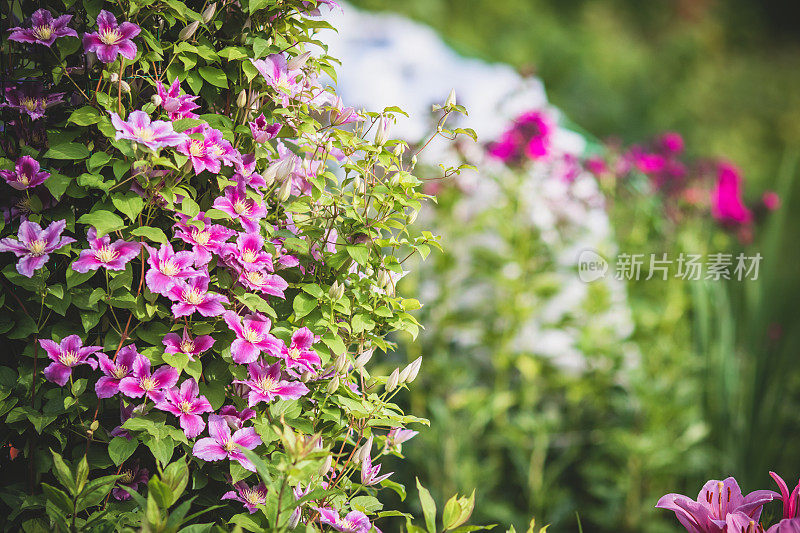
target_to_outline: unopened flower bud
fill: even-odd
[[[405,151],[405,147],[404,143],[401,142],[396,145],[393,151],[393,153],[396,157],[400,157],[404,152]]]
[[[120,88],[123,93],[130,93],[131,89],[130,85],[125,81],[124,80],[120,82]]]
[[[417,158],[416,154],[412,156],[410,163],[410,168],[413,169],[414,169],[417,163]]]
[[[381,270],[378,275],[378,283],[381,288],[385,287],[391,282],[391,278],[389,274],[386,270]]]
[[[371,348],[361,353],[356,359],[354,366],[360,369],[364,367],[369,361],[372,357],[374,352],[374,348]]]
[[[361,446],[356,452],[353,457],[354,460],[360,463],[368,454],[370,454],[373,442],[373,436],[370,436],[364,445]]]
[[[330,288],[328,292],[330,299],[337,301],[343,297],[345,288],[343,284],[341,284],[337,281],[334,281]]]
[[[326,387],[326,391],[328,394],[332,394],[336,392],[339,388],[340,383],[340,379],[338,374],[336,374],[330,381]]]
[[[407,366],[401,373],[400,379],[401,383],[410,383],[414,381],[417,376],[420,369],[422,361],[422,357],[420,356]]]
[[[304,66],[308,60],[311,54],[310,52],[306,52],[302,54],[293,58],[287,62],[287,66],[288,70],[293,70],[298,69]]]
[[[90,426],[90,430],[92,431],[96,431],[99,427],[99,422],[96,420],[94,420]]]
[[[246,90],[242,89],[239,94],[237,98],[236,103],[239,108],[242,108],[246,107],[247,103],[247,95]]]
[[[390,375],[386,383],[386,391],[391,392],[398,386],[399,382],[399,370],[397,367]]]
[[[340,374],[344,372],[346,368],[348,363],[346,353],[341,353],[336,359],[334,365],[336,373]]]
[[[209,5],[201,14],[203,22],[207,25],[212,19],[216,11],[216,2]]]
[[[301,519],[302,515],[298,507],[290,516],[289,520],[287,524],[289,530],[294,530],[298,525]]]
[[[448,107],[448,108],[453,106],[456,105],[456,95],[454,87],[449,94],[445,102],[444,107]]]
[[[332,463],[332,457],[331,455],[327,455],[324,461],[320,467],[318,471],[319,474],[323,476],[327,474],[330,471]]]
[[[162,103],[162,99],[158,94],[154,94],[151,98],[151,103],[152,103],[156,106],[160,106]]]
[[[330,154],[333,150],[334,146],[333,143],[334,142],[330,139],[329,138],[325,144],[325,151]]]
[[[407,217],[407,224],[411,225],[412,224],[416,221],[418,215],[418,211],[414,210]]]
[[[183,40],[187,40],[192,37],[198,28],[201,21],[194,21],[179,32],[179,39]]]
[[[379,146],[383,146],[388,140],[389,136],[389,131],[391,123],[388,117],[383,116],[379,119],[375,136],[375,144]]]
[[[119,81],[119,76],[116,72],[112,72],[109,77],[109,78],[112,83],[115,83]]]
[[[291,195],[292,189],[292,180],[287,177],[282,184],[278,192],[278,200],[285,203]]]

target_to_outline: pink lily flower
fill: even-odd
[[[193,362],[195,357],[211,348],[214,343],[214,339],[208,335],[202,335],[193,339],[189,334],[188,328],[184,327],[182,339],[175,333],[169,333],[163,338],[162,342],[165,347],[165,353],[171,354],[178,353],[182,353],[188,355],[190,360]]]
[[[148,245],[144,245],[149,254],[148,263],[150,267],[146,274],[146,283],[151,292],[163,295],[167,294],[177,281],[201,274],[191,267],[195,262],[195,254],[189,251],[180,251],[176,253],[170,243],[165,243],[157,250]]]
[[[14,41],[23,43],[40,44],[50,48],[57,38],[68,36],[78,37],[77,31],[67,26],[73,15],[62,15],[54,20],[49,10],[45,9],[39,9],[31,16],[29,28],[16,27],[8,29],[11,33],[7,39]]]
[[[101,10],[97,17],[98,32],[84,34],[83,45],[86,52],[95,52],[99,60],[105,63],[113,63],[119,54],[130,61],[136,58],[137,48],[132,39],[140,33],[141,29],[138,25],[128,22],[118,24],[114,15],[106,10]]]
[[[177,146],[185,142],[188,138],[187,134],[174,131],[172,123],[160,120],[152,121],[145,112],[137,110],[130,113],[127,121],[123,121],[117,113],[109,112],[113,124],[117,131],[116,140],[126,139],[142,145],[155,152],[166,146]]]
[[[250,407],[262,402],[270,402],[275,398],[286,400],[295,400],[310,392],[303,382],[291,382],[281,379],[280,361],[268,366],[266,363],[253,362],[248,364],[249,379],[245,381],[236,380],[232,382],[247,385],[250,389],[248,395],[248,403]]]
[[[206,317],[217,316],[225,312],[223,305],[229,303],[228,297],[207,290],[210,280],[207,274],[192,278],[187,281],[177,281],[167,294],[170,299],[176,302],[172,306],[171,310],[175,318],[187,316],[197,312]]]
[[[800,533],[800,518],[796,518],[792,519],[782,519],[779,523],[774,525],[767,530],[766,533]],[[745,533],[750,533],[750,531],[745,531]],[[755,533],[759,533],[756,529]]]
[[[111,360],[109,357],[102,353],[98,354],[99,367],[105,375],[98,380],[95,386],[96,394],[98,398],[110,398],[119,392],[119,385],[122,379],[132,374],[135,359],[140,356],[134,344],[130,344],[122,348],[118,353],[115,361]]]
[[[344,518],[340,518],[339,514],[335,509],[328,507],[314,509],[320,514],[320,523],[327,525],[340,532],[345,533],[368,533],[372,527],[368,517],[363,513],[355,510],[348,513]]]
[[[260,354],[265,351],[271,353],[279,348],[281,341],[269,333],[271,323],[269,319],[259,314],[249,314],[242,319],[233,311],[227,311],[222,315],[230,329],[236,333],[237,339],[233,341],[230,348],[232,359],[239,364],[251,363],[257,360]]]
[[[790,494],[786,483],[776,472],[769,472],[770,475],[778,486],[781,494],[780,498],[783,503],[783,519],[794,518],[800,518],[800,479],[797,485]]]
[[[193,449],[193,455],[206,461],[216,461],[226,459],[234,460],[250,471],[255,472],[256,468],[244,455],[238,446],[251,450],[262,443],[254,428],[250,427],[237,430],[231,436],[231,431],[228,425],[222,417],[217,415],[209,415],[208,430],[210,437],[202,438],[195,443]]]
[[[379,475],[381,469],[381,465],[375,465],[373,466],[371,458],[368,452],[362,460],[361,469],[361,484],[365,486],[370,486],[375,485],[388,478],[393,474],[393,472],[380,476]]]
[[[318,354],[312,349],[312,345],[319,340],[319,337],[314,335],[309,328],[303,327],[294,332],[289,347],[281,343],[279,353],[271,353],[273,355],[284,359],[288,369],[293,369],[297,368],[301,372],[307,371],[316,372],[321,365],[321,360]]]
[[[0,176],[12,187],[17,190],[23,190],[35,187],[43,183],[50,176],[50,172],[40,171],[40,165],[38,161],[28,156],[23,156],[16,161],[14,171],[0,170]]]
[[[267,494],[267,487],[262,483],[252,487],[248,486],[244,481],[240,481],[234,485],[235,491],[228,491],[219,499],[223,500],[230,499],[241,502],[251,515],[258,510],[258,505],[262,505],[266,502]]]
[[[223,226],[212,223],[211,219],[207,218],[202,211],[191,221],[198,221],[203,223],[202,230],[192,224],[188,224],[189,218],[185,215],[179,214],[181,221],[175,224],[175,237],[180,239],[193,246],[193,250],[196,256],[195,265],[200,266],[208,263],[211,259],[211,254],[219,251],[221,245],[237,232]]]
[[[0,240],[0,252],[13,252],[19,260],[16,266],[17,271],[22,275],[30,278],[36,270],[41,269],[49,259],[49,254],[75,241],[72,237],[61,237],[66,224],[65,220],[54,221],[44,230],[36,223],[25,220],[20,225],[17,240],[9,237]]]
[[[72,263],[72,269],[78,272],[83,273],[103,267],[109,270],[121,271],[125,269],[126,264],[139,254],[141,245],[137,242],[128,242],[121,239],[111,243],[109,234],[97,239],[95,227],[90,227],[87,233],[87,237],[90,247],[81,251],[79,258]]]
[[[220,255],[228,261],[232,261],[235,266],[247,271],[265,270],[272,271],[272,256],[264,250],[264,240],[259,233],[240,233],[236,240],[236,244],[227,244],[222,246]]]
[[[262,144],[276,137],[280,131],[282,127],[281,123],[268,124],[263,113],[253,122],[248,123],[255,143]]]
[[[180,425],[187,438],[193,438],[200,434],[205,427],[205,423],[200,414],[213,411],[213,409],[205,396],[199,395],[198,383],[193,379],[188,379],[181,384],[180,389],[172,388],[166,391],[164,398],[154,406],[158,409],[164,410],[178,417]]]
[[[258,221],[266,216],[266,210],[262,203],[247,197],[245,187],[240,184],[239,186],[230,186],[225,188],[224,196],[216,198],[214,202],[213,207],[228,214],[231,218],[240,222],[245,231],[252,233],[258,232],[260,228]]]
[[[164,389],[172,388],[176,383],[179,375],[177,369],[166,365],[160,367],[151,373],[151,364],[148,358],[139,354],[134,360],[132,375],[126,377],[121,380],[119,385],[119,389],[121,393],[127,396],[137,398],[145,396],[157,403],[163,400],[165,394]]]
[[[253,409],[247,408],[243,409],[240,413],[233,405],[228,405],[222,407],[219,411],[219,416],[221,416],[232,430],[237,430],[242,428],[245,421],[255,417],[256,413]]]
[[[674,511],[680,523],[691,533],[722,533],[726,525],[727,516],[732,513],[741,512],[757,522],[760,516],[763,505],[768,502],[780,497],[777,493],[767,490],[758,490],[743,496],[738,484],[732,476],[722,481],[716,480],[711,480],[706,483],[700,492],[696,501],[680,494],[668,494],[659,499],[656,507]]]
[[[245,270],[241,272],[238,281],[248,289],[256,291],[281,298],[285,298],[284,291],[288,288],[288,284],[281,276],[274,274],[268,274],[261,271],[249,271]]]
[[[303,74],[302,70],[298,69],[289,69],[286,57],[282,54],[272,54],[264,59],[250,60],[253,65],[265,79],[268,85],[274,88],[279,93],[277,96],[284,106],[288,106],[291,99],[301,93],[304,89]]]
[[[83,346],[81,338],[77,335],[70,335],[61,340],[58,344],[52,340],[44,339],[39,340],[40,345],[46,352],[48,356],[53,362],[45,368],[43,372],[46,379],[63,387],[71,377],[73,367],[80,365],[89,365],[93,370],[97,368],[97,362],[93,359],[87,359],[91,355],[103,349],[101,346]]]
[[[180,81],[177,76],[167,91],[160,80],[156,83],[157,95],[162,100],[160,104],[169,115],[170,120],[177,120],[183,118],[197,118],[197,115],[191,111],[200,107],[193,102],[200,96],[187,95],[180,95]]]

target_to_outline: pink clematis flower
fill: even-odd
[[[138,354],[133,363],[133,374],[120,380],[119,389],[121,393],[127,396],[137,398],[145,396],[155,402],[159,402],[163,400],[165,394],[164,389],[172,388],[176,383],[178,379],[178,372],[175,368],[165,365],[160,367],[151,373],[151,364],[148,358]]]
[[[257,360],[260,354],[265,351],[270,353],[278,350],[281,344],[280,340],[269,333],[271,323],[269,319],[259,314],[249,314],[242,319],[233,311],[226,311],[223,316],[226,323],[236,334],[237,338],[231,345],[231,355],[234,361],[239,364],[250,363]]]
[[[783,503],[783,518],[800,518],[800,479],[795,487],[790,494],[787,485],[783,479],[776,472],[769,472],[770,475],[778,486],[781,494],[780,498]]]
[[[78,37],[77,31],[67,26],[73,15],[62,15],[54,20],[49,10],[45,9],[38,9],[32,16],[29,22],[30,27],[26,28],[18,27],[10,28],[8,31],[12,32],[8,39],[14,41],[23,43],[40,44],[49,47],[54,43],[57,38],[68,36]]]
[[[237,430],[231,435],[230,427],[220,415],[209,415],[208,430],[210,437],[203,438],[197,441],[193,448],[193,455],[206,461],[216,461],[228,458],[237,461],[246,469],[255,472],[257,468],[244,456],[239,447],[251,450],[262,443],[254,428],[250,427]]]
[[[339,514],[335,509],[327,507],[314,509],[320,514],[319,520],[321,524],[328,525],[337,531],[344,533],[368,533],[372,527],[368,517],[363,513],[355,510],[348,513],[344,518],[340,518]]]
[[[375,485],[388,478],[394,473],[392,472],[380,476],[379,474],[381,469],[381,465],[373,465],[371,458],[368,452],[362,460],[361,469],[361,484],[365,486],[370,486]]]
[[[187,354],[192,362],[196,356],[212,347],[214,343],[214,339],[208,335],[203,335],[193,338],[189,335],[188,328],[184,327],[182,339],[175,333],[170,333],[165,336],[162,341],[165,347],[165,353],[171,354],[178,353]]]
[[[364,120],[358,112],[352,107],[345,107],[340,96],[337,96],[331,107],[329,114],[329,121],[332,126],[339,126],[358,121]]]
[[[303,79],[303,72],[299,69],[290,69],[286,57],[282,54],[272,54],[264,59],[250,60],[253,65],[265,79],[268,85],[274,88],[278,93],[277,98],[281,101],[284,106],[288,106],[291,99],[292,99],[302,92],[305,86]]]
[[[262,203],[247,197],[245,186],[241,185],[225,187],[224,196],[216,198],[214,202],[213,207],[227,214],[233,219],[239,221],[245,231],[253,233],[260,231],[259,220],[266,216],[266,210]]]
[[[711,193],[711,211],[713,216],[723,224],[740,225],[749,223],[752,219],[752,214],[742,201],[742,180],[740,172],[736,167],[728,163],[721,163],[718,167],[718,176],[716,185]]]
[[[52,93],[44,95],[42,86],[31,83],[25,83],[20,86],[12,87],[6,87],[5,92],[6,102],[0,103],[0,107],[9,107],[14,108],[28,115],[32,121],[43,117],[47,109],[63,102],[63,97],[66,93]]]
[[[232,430],[237,430],[242,428],[245,421],[255,417],[256,413],[253,409],[247,408],[243,409],[240,413],[233,405],[228,405],[223,407],[219,411],[219,416],[221,416]]]
[[[262,270],[267,270],[271,271],[273,267],[271,255],[264,250],[264,240],[259,233],[240,233],[235,244],[226,244],[221,248],[220,255],[235,266],[239,270],[249,271]]]
[[[98,32],[84,34],[83,45],[86,52],[95,52],[99,60],[105,63],[113,63],[119,54],[129,60],[135,59],[137,48],[132,39],[140,33],[141,29],[138,25],[128,22],[124,22],[118,25],[115,16],[106,10],[101,10],[96,19],[98,27]]]
[[[116,500],[124,501],[130,499],[131,495],[121,487],[127,487],[136,492],[140,484],[146,484],[149,480],[149,471],[144,468],[139,468],[138,459],[131,468],[125,470],[121,473],[122,477],[118,479],[115,487],[112,491],[112,494]]]
[[[113,124],[117,131],[116,140],[125,139],[133,141],[146,147],[155,152],[166,146],[177,146],[185,142],[188,137],[185,133],[179,133],[174,131],[172,123],[160,120],[152,121],[145,112],[137,110],[130,113],[127,121],[123,121],[117,113],[109,112]]]
[[[118,240],[112,243],[109,234],[97,239],[95,227],[90,227],[87,233],[87,237],[90,247],[81,251],[79,258],[72,263],[72,269],[78,272],[83,273],[103,267],[109,270],[122,271],[127,263],[137,256],[141,248],[140,243]]]
[[[98,354],[99,367],[105,375],[98,380],[95,386],[95,390],[98,398],[110,398],[119,392],[119,385],[122,379],[131,375],[133,370],[133,365],[136,358],[142,356],[138,353],[135,344],[131,344],[122,348],[118,353],[115,362],[102,353]]]
[[[253,362],[248,364],[249,379],[244,381],[236,380],[232,382],[247,385],[250,389],[248,395],[248,403],[250,407],[262,402],[270,402],[274,399],[293,400],[298,399],[310,391],[302,382],[292,382],[282,379],[279,361],[269,366],[265,363]]]
[[[238,281],[244,286],[252,290],[281,298],[285,298],[284,291],[288,288],[288,284],[281,276],[274,274],[270,274],[260,271],[248,271],[246,270],[241,272],[240,276]]]
[[[45,368],[43,372],[46,379],[63,387],[70,378],[74,367],[80,365],[88,365],[93,369],[97,369],[97,362],[93,359],[87,359],[91,355],[103,349],[101,346],[83,346],[81,338],[77,335],[71,335],[62,339],[60,344],[48,339],[40,339],[39,343],[53,362]]]
[[[399,428],[392,428],[388,433],[386,439],[386,443],[388,447],[400,449],[401,445],[405,442],[418,435],[417,431],[410,430]]]
[[[656,507],[674,511],[680,523],[691,533],[721,533],[725,531],[727,515],[738,512],[744,514],[757,522],[760,516],[763,505],[781,496],[770,490],[758,490],[743,496],[738,484],[732,476],[722,481],[716,480],[711,480],[706,483],[700,492],[696,501],[680,494],[668,494],[659,499]]]
[[[148,245],[144,245],[149,254],[148,263],[150,267],[145,276],[147,286],[151,292],[159,294],[166,295],[178,280],[182,280],[201,274],[191,267],[195,262],[195,254],[189,251],[174,252],[171,243],[165,243],[157,251]]]
[[[241,502],[251,515],[258,510],[258,505],[262,505],[266,502],[267,494],[267,487],[262,483],[252,487],[249,486],[243,481],[234,484],[235,491],[226,492],[220,499],[222,500],[231,499]]]
[[[180,239],[193,246],[193,250],[196,256],[195,265],[200,266],[208,263],[211,259],[211,254],[219,251],[223,243],[237,232],[220,225],[212,224],[211,219],[207,218],[202,211],[198,215],[190,220],[202,222],[202,229],[193,224],[189,224],[190,219],[185,215],[179,214],[181,221],[175,225],[175,237]]]
[[[65,228],[66,220],[53,221],[47,228],[43,229],[38,224],[25,220],[20,225],[17,240],[9,237],[0,240],[0,252],[13,252],[19,259],[15,269],[22,275],[30,278],[36,270],[42,268],[49,258],[49,254],[75,241],[70,237],[62,237],[61,234]]]
[[[180,81],[177,76],[167,91],[160,79],[156,84],[157,94],[160,99],[160,104],[169,115],[170,120],[177,120],[183,118],[197,118],[198,115],[192,112],[200,106],[194,103],[199,96],[187,95],[180,95]]]
[[[312,345],[319,340],[319,337],[314,335],[309,328],[303,327],[294,332],[292,336],[290,345],[281,344],[279,353],[271,353],[273,355],[284,359],[288,369],[297,369],[301,372],[307,371],[314,372],[319,369],[321,362],[319,355],[312,349]]]
[[[0,175],[13,188],[19,190],[23,190],[37,186],[43,183],[50,176],[50,172],[40,171],[40,165],[38,161],[28,156],[23,156],[16,161],[14,171],[0,170]]]
[[[192,278],[187,281],[178,281],[166,295],[175,302],[171,309],[175,318],[187,316],[197,312],[206,317],[217,316],[225,312],[223,305],[229,303],[228,299],[222,295],[208,291],[210,279],[207,274]]]
[[[202,138],[198,139],[187,137],[185,141],[176,147],[177,151],[187,156],[192,164],[195,174],[199,174],[205,170],[217,175],[220,171],[222,163],[229,165],[233,164],[233,155],[235,151],[229,142],[223,138],[220,131],[203,124],[186,131],[187,135],[196,134],[201,134]]]
[[[198,383],[193,379],[188,379],[181,384],[180,389],[172,388],[167,390],[163,400],[157,403],[155,407],[179,417],[179,423],[187,438],[193,438],[200,434],[205,427],[205,423],[200,414],[213,411],[213,409],[205,396],[199,395]]]
[[[249,122],[249,126],[254,140],[257,143],[262,144],[276,137],[280,131],[282,127],[280,123],[268,124],[263,113],[253,122]]]

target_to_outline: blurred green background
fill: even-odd
[[[641,352],[642,364],[630,373],[620,370],[620,349],[592,332],[590,323],[568,325],[589,331],[582,348],[596,364],[592,373],[572,377],[509,345],[522,314],[537,311],[510,304],[521,287],[498,276],[505,260],[520,264],[527,283],[540,286],[549,269],[549,252],[534,232],[504,234],[513,213],[515,190],[508,191],[508,203],[468,226],[455,219],[455,197],[441,196],[436,216],[439,232],[452,240],[471,240],[471,230],[492,228],[512,246],[512,255],[473,250],[469,264],[453,253],[438,257],[421,278],[467,272],[468,283],[487,283],[498,305],[470,315],[471,309],[447,309],[454,296],[444,293],[427,303],[420,320],[431,330],[421,343],[405,345],[410,357],[425,356],[424,384],[409,400],[414,412],[426,411],[434,426],[406,446],[411,466],[438,495],[478,488],[477,519],[525,527],[527,517],[554,524],[550,531],[577,531],[577,512],[585,531],[661,532],[680,529],[671,513],[652,509],[660,494],[679,491],[694,496],[706,479],[736,475],[746,491],[770,487],[766,471],[773,469],[793,480],[800,474],[800,450],[793,445],[800,433],[800,379],[797,299],[800,294],[800,252],[794,233],[800,219],[795,208],[800,131],[800,5],[799,1],[695,0],[353,0],[358,7],[399,12],[434,27],[453,48],[464,55],[508,63],[543,80],[551,102],[592,135],[629,144],[645,141],[668,129],[682,133],[691,157],[729,159],[744,170],[747,198],[756,202],[764,189],[778,189],[784,205],[759,232],[747,251],[763,253],[765,268],[758,284],[631,283],[627,289],[636,328],[631,339]],[[663,213],[649,199],[626,195],[610,212],[620,249],[640,252],[738,250],[737,241],[705,225],[673,227],[663,222]],[[467,352],[454,345],[446,327],[473,321],[487,328],[482,348]],[[537,286],[531,291],[544,298],[547,289]]]

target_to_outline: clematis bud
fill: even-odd
[[[332,457],[331,455],[327,455],[324,461],[318,470],[318,473],[323,476],[327,474],[330,471],[332,463]]]
[[[282,202],[286,202],[291,195],[292,184],[292,180],[287,177],[282,184],[278,192],[278,200]]]
[[[212,19],[216,11],[216,2],[209,5],[201,14],[203,22],[207,25]]]
[[[407,224],[411,225],[412,224],[416,221],[418,215],[418,211],[414,210],[407,217]]]
[[[338,390],[340,383],[340,379],[338,374],[331,379],[326,388],[326,392],[329,394],[333,394],[334,393]]]
[[[310,52],[306,52],[302,54],[293,58],[287,62],[287,68],[289,71],[301,68],[305,65],[309,58],[311,54]]]
[[[109,77],[111,83],[115,83],[119,81],[119,76],[116,72],[112,72]]]
[[[396,157],[400,157],[404,152],[405,151],[405,147],[404,143],[401,142],[396,145],[393,151],[393,153]]]
[[[360,447],[353,456],[353,460],[359,463],[361,463],[366,455],[370,454],[373,442],[373,436],[370,436],[367,440],[365,444]]]
[[[162,99],[158,94],[154,94],[151,98],[151,103],[152,103],[156,106],[160,106],[162,103]]]
[[[341,353],[336,359],[334,365],[335,370],[338,375],[344,372],[346,368],[348,363],[346,353]]]
[[[400,369],[396,368],[390,375],[386,383],[386,392],[392,392],[399,384],[399,370]]]
[[[375,349],[371,348],[361,353],[355,361],[354,366],[360,369],[364,367],[369,361],[372,357]]]
[[[334,281],[330,288],[328,292],[329,296],[332,300],[337,300],[337,301],[343,297],[345,288],[343,284],[341,284],[337,281]]]
[[[420,356],[411,363],[401,372],[400,377],[400,383],[410,383],[414,381],[417,376],[420,369],[422,361],[422,357]]]
[[[383,146],[387,142],[389,135],[389,131],[391,124],[389,118],[384,116],[379,119],[375,136],[375,144],[378,146]]]
[[[96,420],[94,420],[90,426],[90,429],[92,432],[97,430],[99,427],[99,422]]]
[[[120,88],[123,93],[130,93],[131,89],[130,85],[127,82],[123,80],[120,84]]]
[[[294,530],[298,525],[301,519],[302,515],[298,507],[290,516],[289,520],[287,524],[289,530]]]
[[[412,156],[410,163],[410,169],[414,169],[417,163],[417,158],[416,154]]]
[[[243,108],[246,107],[247,103],[247,95],[246,90],[242,89],[239,94],[237,98],[236,103],[239,108]]]
[[[201,21],[194,21],[179,32],[179,39],[183,40],[187,40],[192,37],[198,28]]]
[[[456,95],[454,87],[449,94],[445,102],[444,107],[448,108],[453,106],[456,105]]]
[[[378,275],[378,283],[381,288],[385,287],[390,283],[391,279],[389,273],[385,270],[381,270]]]

